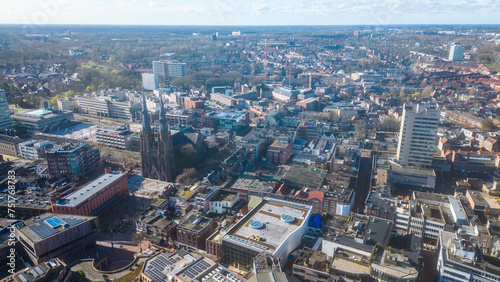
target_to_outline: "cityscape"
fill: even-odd
[[[19,22],[9,16],[0,23],[0,262],[0,282],[57,281],[231,282],[306,281],[322,282],[345,281],[500,281],[500,26],[496,22],[461,24],[431,21],[414,23],[415,14],[408,11],[408,23],[394,15],[395,22],[369,24],[309,23],[313,3],[293,25],[283,25],[270,20],[251,25],[234,3],[219,11],[193,17],[192,24],[167,25],[131,16],[130,23],[99,21],[82,6],[81,15],[90,17],[86,22],[68,11],[75,21],[32,23]],[[291,9],[277,13],[275,6],[249,9],[248,13],[260,19],[273,10],[280,21]],[[149,2],[148,9],[164,9],[163,3]],[[15,12],[10,3],[0,13]],[[210,16],[229,20],[221,25]],[[56,1],[62,14],[67,4]],[[484,21],[490,21],[490,12],[484,12]],[[205,6],[187,8],[202,12]],[[491,13],[500,9],[495,3]],[[477,20],[466,16],[464,22]]]

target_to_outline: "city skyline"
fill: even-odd
[[[449,0],[436,2],[430,1],[384,0],[366,1],[349,1],[345,2],[320,0],[310,1],[297,0],[289,1],[232,1],[220,0],[208,2],[196,0],[182,4],[172,1],[125,0],[108,2],[96,0],[82,1],[64,0],[43,1],[23,0],[21,6],[18,2],[2,3],[0,24],[42,25],[47,24],[84,24],[107,25],[247,25],[374,25],[409,24],[499,24],[500,2],[491,0],[459,2]]]

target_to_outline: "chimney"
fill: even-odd
[[[105,174],[108,174],[112,172],[112,168],[110,167],[106,167],[104,171],[105,171]]]

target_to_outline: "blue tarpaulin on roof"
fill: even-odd
[[[322,220],[319,214],[316,214],[311,220],[309,223],[309,227],[317,228],[321,228],[322,226]]]

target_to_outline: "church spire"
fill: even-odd
[[[142,108],[142,131],[145,132],[151,132],[150,117],[147,108],[145,93],[142,93],[142,101],[143,99]]]
[[[159,127],[160,132],[167,132],[168,130],[168,128],[166,116],[164,107],[162,95],[160,94],[159,98],[160,100],[160,114],[159,119],[160,129]]]

